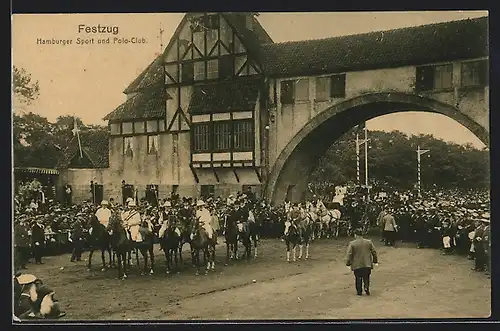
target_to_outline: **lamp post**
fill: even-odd
[[[357,168],[356,171],[357,181],[359,185],[361,181],[360,176],[360,146],[364,144],[364,154],[365,180],[365,185],[368,191],[369,187],[368,178],[368,143],[371,139],[368,139],[368,131],[366,126],[365,124],[364,131],[364,139],[362,140],[359,139],[359,134],[357,131],[356,136],[356,164]]]
[[[417,184],[418,196],[421,197],[421,155],[422,155],[430,151],[431,150],[426,150],[420,149],[420,146],[417,146]]]

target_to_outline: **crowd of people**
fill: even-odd
[[[489,192],[468,191],[426,191],[424,197],[419,197],[412,191],[396,191],[384,192],[373,190],[368,198],[365,191],[348,187],[341,204],[338,208],[349,229],[346,234],[350,235],[357,228],[364,228],[370,233],[379,232],[386,245],[396,245],[396,241],[415,242],[418,248],[435,248],[442,249],[444,254],[464,254],[475,260],[474,270],[488,272],[490,268],[491,244],[489,233]],[[101,207],[88,201],[77,206],[48,199],[42,204],[34,199],[26,205],[16,204],[15,217],[15,258],[17,268],[25,268],[30,258],[34,258],[35,263],[43,263],[41,256],[73,251],[71,261],[79,261],[85,247],[91,215],[99,214]],[[286,220],[287,204],[273,205],[257,197],[249,191],[225,198],[211,196],[205,198],[203,204],[211,216],[211,228],[222,234],[225,216],[230,212],[236,200],[246,211],[250,210],[259,227],[260,238],[279,238],[283,236]],[[142,218],[151,222],[157,230],[161,227],[161,214],[167,205],[169,210],[177,211],[185,207],[195,210],[200,199],[189,197],[182,197],[174,194],[167,198],[149,202],[146,198],[134,201]],[[111,198],[105,201],[105,208],[114,211],[124,212],[132,197],[124,205]],[[331,200],[331,196],[311,196],[308,200],[309,205],[317,205],[318,201]],[[307,203],[301,203],[300,208],[306,208]]]

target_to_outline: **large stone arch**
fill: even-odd
[[[281,152],[269,173],[266,183],[265,196],[275,203],[283,202],[286,196],[289,185],[295,185],[292,194],[292,200],[300,200],[305,191],[309,175],[319,159],[331,145],[351,128],[363,122],[376,117],[392,113],[407,111],[420,111],[437,113],[445,115],[457,121],[468,129],[487,145],[489,145],[489,136],[488,129],[482,126],[473,119],[463,113],[458,109],[448,104],[430,98],[412,94],[398,92],[366,94],[344,101],[329,108],[320,113],[308,122],[289,142]]]

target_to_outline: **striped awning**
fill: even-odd
[[[53,175],[59,175],[59,171],[55,169],[48,168],[28,167],[15,167],[13,172],[32,173],[36,174]]]

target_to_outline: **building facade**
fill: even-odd
[[[302,42],[274,43],[252,13],[188,13],[182,20],[164,51],[125,89],[126,101],[105,117],[109,126],[109,166],[99,171],[105,197],[121,201],[123,180],[145,197],[148,187],[156,187],[158,199],[174,194],[194,197],[211,195],[223,196],[249,190],[277,201],[300,195],[288,193],[281,183],[305,182],[315,160],[344,132],[363,121],[395,111],[420,110],[444,113],[457,120],[485,140],[489,129],[488,86],[487,18],[442,23],[424,26]],[[453,108],[459,114],[447,113],[443,105]],[[367,105],[376,110],[359,110]],[[381,104],[388,104],[385,108],[376,108]],[[350,115],[336,116],[343,112]]]

